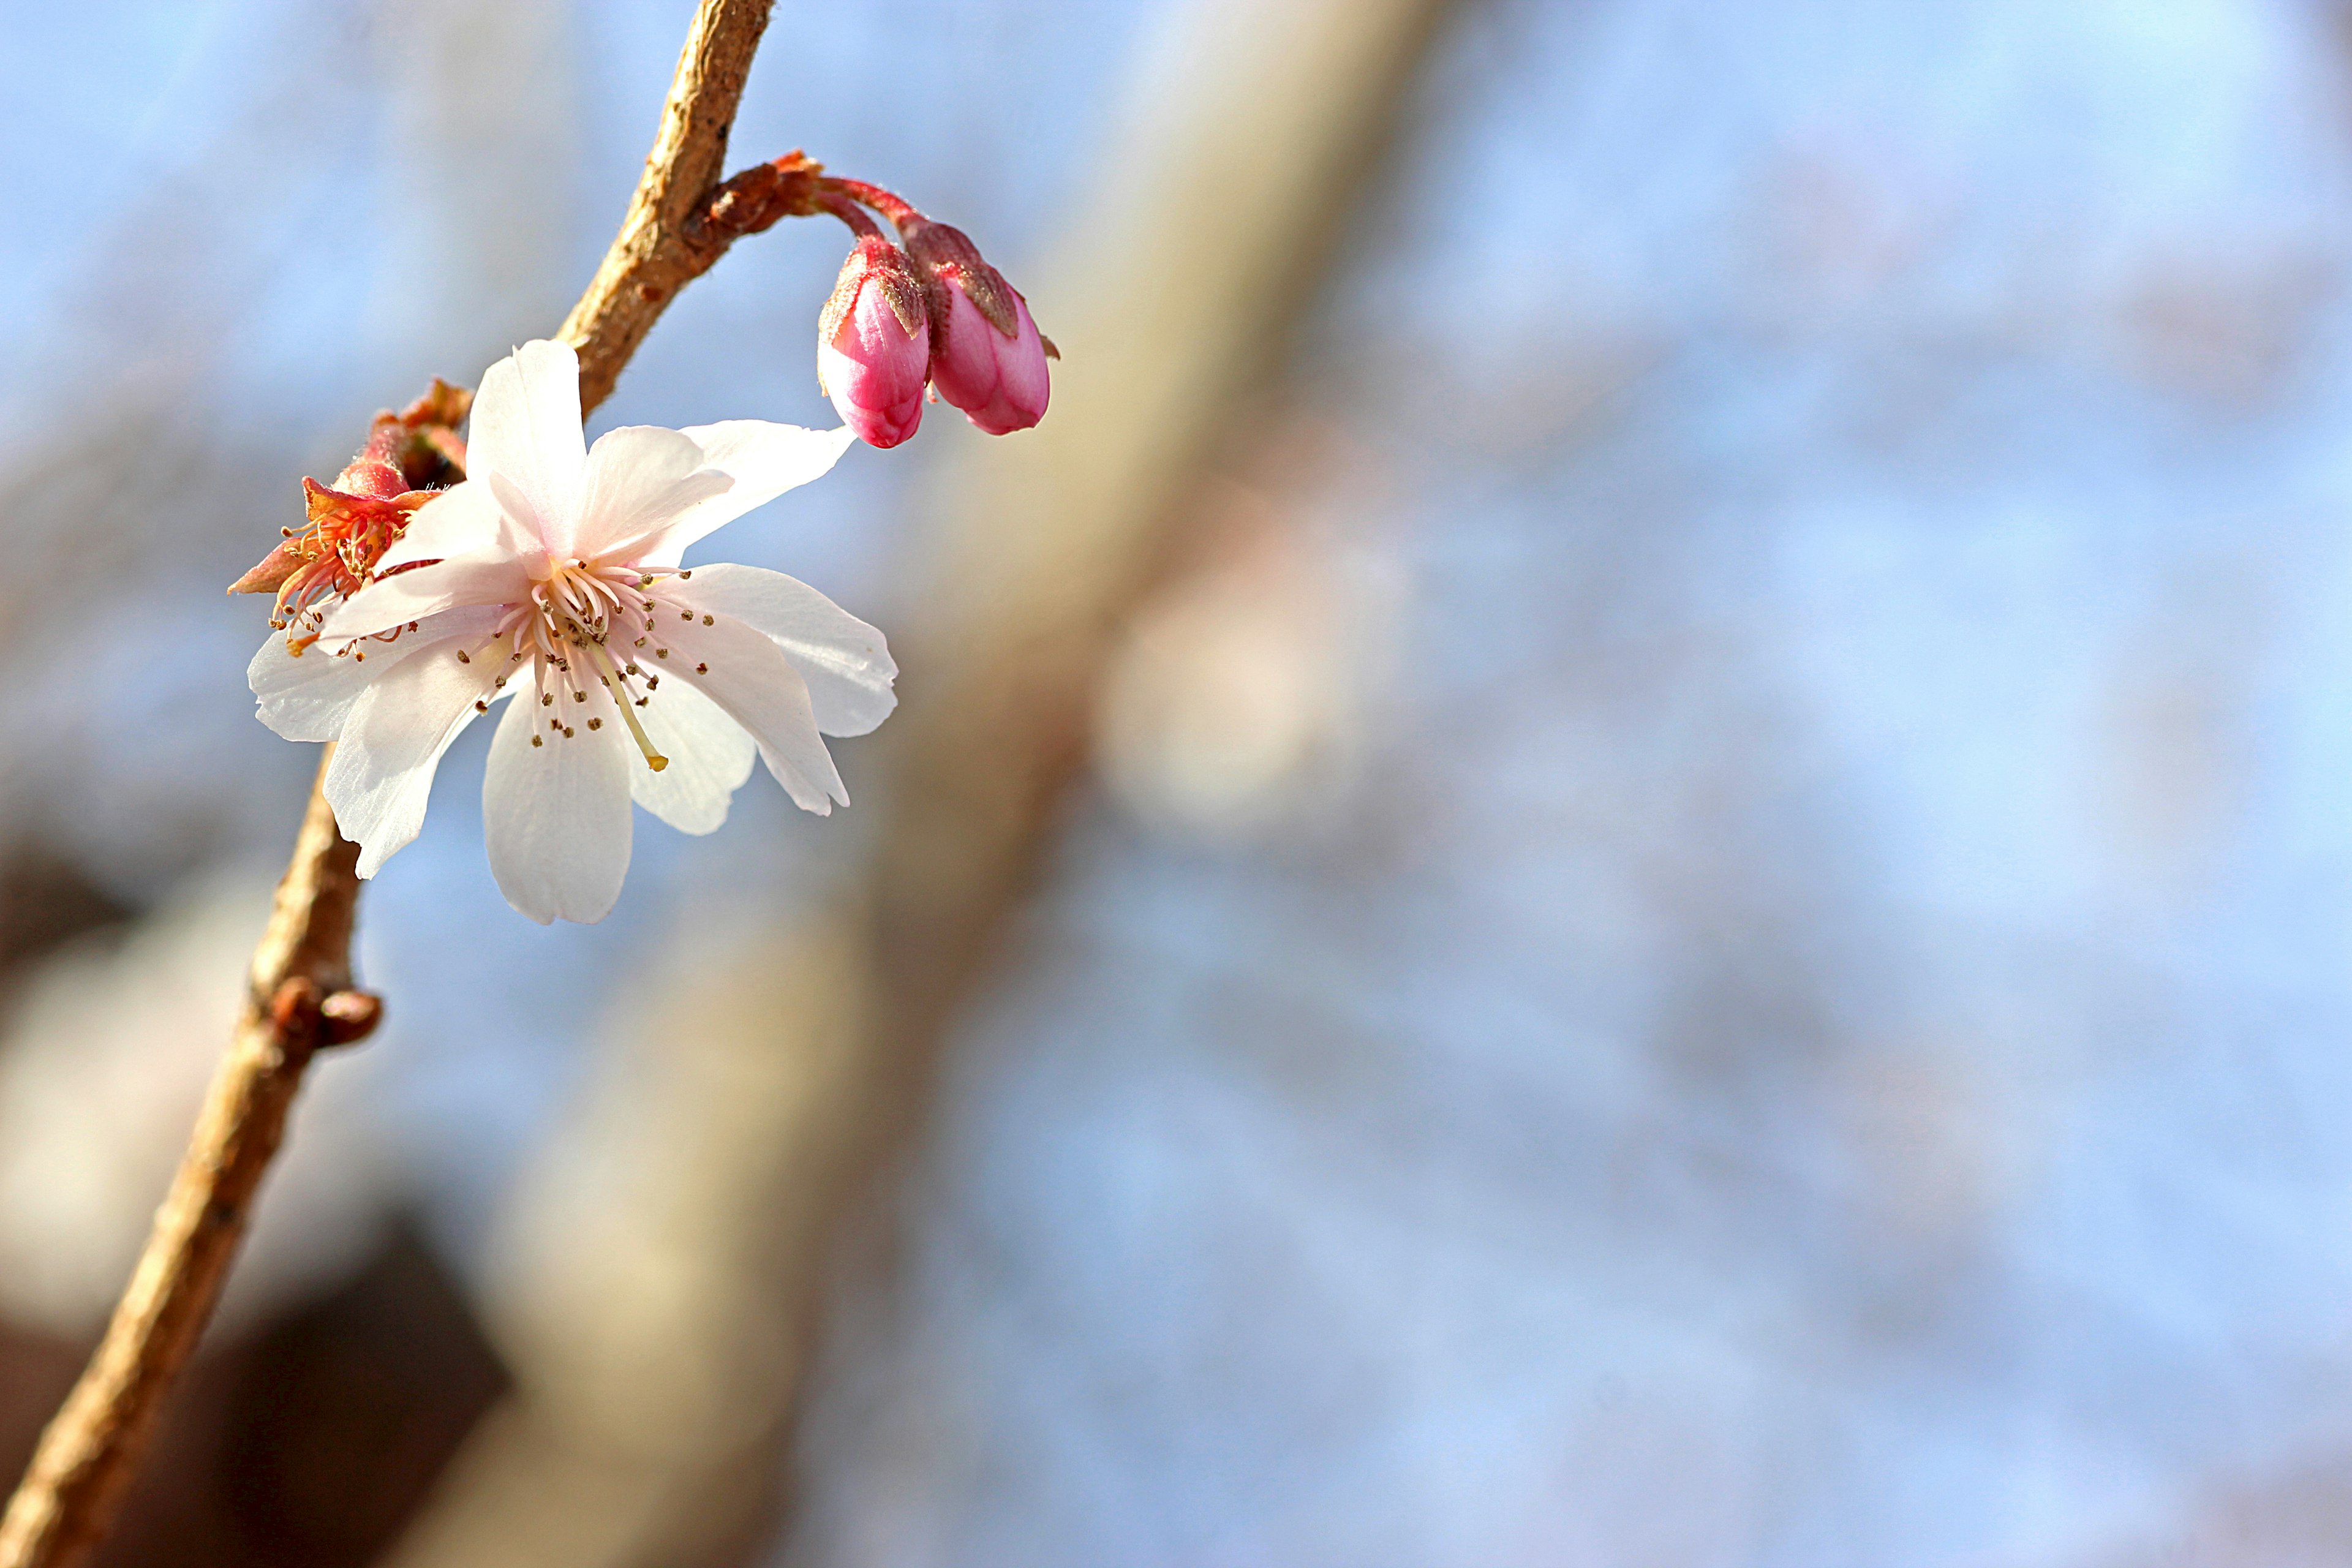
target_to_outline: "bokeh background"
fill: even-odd
[[[2322,0],[1132,0],[782,1],[734,137],[737,164],[799,146],[971,230],[1068,352],[1044,429],[990,444],[951,413],[729,530],[705,554],[790,570],[889,631],[908,705],[879,735],[836,745],[857,809],[803,818],[761,775],[708,840],[645,826],[621,907],[599,927],[541,930],[506,910],[480,853],[480,730],[444,763],[427,829],[366,891],[360,960],[389,1025],[316,1073],[227,1308],[107,1561],[129,1564],[1256,1565],[1682,1568],[2295,1568],[2352,1560],[2352,13]],[[0,26],[0,1458],[17,1464],[103,1321],[193,1117],[315,759],[255,723],[242,678],[263,609],[220,595],[387,405],[551,330],[593,268],[637,174],[689,9],[681,0],[4,1]],[[749,240],[671,310],[592,428],[752,416],[827,425],[811,342],[845,236],[812,222]]]

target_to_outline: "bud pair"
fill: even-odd
[[[1034,426],[1045,412],[1049,395],[1046,347],[1022,299],[961,232],[908,213],[898,220],[907,238],[904,252],[875,235],[862,238],[845,263],[820,321],[819,381],[853,432],[870,445],[886,448],[911,437],[920,423],[925,383],[989,435],[1001,435]]]

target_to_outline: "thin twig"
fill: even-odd
[[[208,1321],[305,1069],[319,1047],[361,1038],[376,1023],[377,1000],[350,989],[350,940],[358,896],[357,847],[341,837],[323,794],[324,757],[290,862],[254,960],[248,997],[184,1159],[130,1282],[86,1371],[49,1426],[0,1523],[0,1568],[69,1568],[84,1561],[108,1531],[169,1391]],[[735,237],[774,219],[755,196],[790,176],[791,160],[755,169],[722,188],[718,177],[750,63],[767,23],[772,0],[702,0],[689,30],[653,151],[619,235],[561,333],[581,354],[583,412],[600,405],[670,297],[715,261]]]

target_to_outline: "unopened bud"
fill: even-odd
[[[820,383],[854,434],[877,448],[894,447],[912,436],[919,426],[929,357],[929,335],[922,289],[905,254],[881,238],[862,238],[843,268],[835,290],[821,317],[817,357]]]
[[[400,469],[387,462],[363,455],[349,464],[330,489],[346,494],[373,499],[389,500],[411,490]]]
[[[964,412],[975,426],[993,436],[1034,426],[1046,410],[1050,391],[1046,348],[1022,296],[983,258],[967,236],[950,226],[924,221],[907,234],[908,245],[925,279],[931,332],[930,381],[941,398]]]

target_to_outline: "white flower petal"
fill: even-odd
[[[585,599],[620,585],[609,566],[667,568],[709,531],[832,468],[853,436],[746,420],[676,432],[640,426],[613,431],[587,451],[581,431],[576,354],[561,342],[533,342],[485,373],[469,432],[469,479],[420,508],[369,585],[331,609],[319,629],[328,648],[298,662],[277,638],[248,672],[265,719],[286,734],[341,741],[326,787],[344,829],[362,844],[362,875],[371,875],[420,831],[436,764],[454,737],[511,680],[519,698],[494,736],[483,786],[487,849],[501,891],[533,921],[599,921],[615,904],[631,858],[632,799],[682,831],[706,834],[721,824],[757,753],[796,803],[820,815],[848,799],[819,730],[863,734],[892,710],[895,668],[880,634],[802,583],[743,567],[715,567],[695,592],[648,584],[654,641],[627,634],[648,682],[646,706],[622,708],[587,667],[608,668],[579,620]],[[529,647],[570,648],[581,689],[487,634],[510,612],[530,610]],[[666,765],[654,773],[630,733],[632,719]],[[551,600],[534,606],[533,587],[545,580]]]
[[[892,683],[898,671],[881,631],[846,613],[819,591],[783,574],[743,565],[720,564],[696,568],[690,579],[670,584],[665,592],[682,605],[739,620],[774,640],[806,681],[820,731],[831,735],[854,736],[871,732],[896,708]]]
[[[529,597],[531,584],[522,563],[510,554],[498,553],[450,558],[373,581],[330,613],[320,628],[322,641],[364,637],[460,606],[513,604]]]
[[[602,686],[591,684],[584,703],[558,694],[573,733],[569,739],[546,722],[550,711],[527,687],[516,695],[491,742],[483,790],[486,845],[495,879],[512,908],[542,925],[560,918],[592,923],[610,912],[621,890],[630,858],[632,827],[628,768],[645,766]],[[586,727],[587,717],[603,719],[597,730]]]
[[[589,453],[573,550],[580,558],[635,563],[641,542],[658,535],[682,513],[730,489],[734,481],[725,473],[707,466],[701,447],[679,431],[653,426],[625,426],[605,433]]]
[[[660,531],[647,536],[634,560],[653,566],[677,565],[686,549],[713,531],[787,491],[825,474],[856,440],[846,426],[828,431],[761,421],[740,420],[686,428],[682,433],[700,445],[706,466],[730,474],[733,488],[683,511]]]
[[[413,515],[402,535],[377,562],[378,574],[416,562],[497,552],[519,553],[538,547],[536,538],[526,538],[520,525],[507,516],[488,482],[472,479],[437,496]]]
[[[656,636],[667,639],[668,657],[637,660],[647,671],[695,683],[751,733],[772,773],[798,805],[818,815],[828,815],[834,801],[847,805],[849,798],[820,735],[806,685],[778,646],[752,627],[730,618],[714,618],[713,626],[702,626],[698,611],[692,620],[683,619],[664,601],[665,613],[656,611]]]
[[[572,528],[577,517],[585,448],[579,396],[577,356],[570,345],[541,340],[529,342],[486,372],[473,406],[467,448],[467,472],[475,479],[495,473],[505,477],[527,498],[534,516],[517,520],[533,526],[550,553],[563,557],[572,555]]]
[[[248,684],[257,700],[257,718],[279,736],[296,742],[329,742],[338,737],[349,710],[378,670],[347,657],[338,658],[326,649],[311,647],[298,656],[289,652],[284,633],[271,633],[248,666]],[[402,646],[395,642],[387,652],[396,652]]]
[[[299,656],[289,653],[285,634],[272,633],[248,666],[248,683],[257,700],[257,718],[280,736],[296,742],[330,742],[339,737],[350,710],[370,682],[414,655],[446,638],[487,636],[499,614],[495,608],[472,606],[448,611],[420,622],[418,633],[406,634],[388,644],[370,644],[341,656],[324,647],[313,647]]]
[[[390,856],[413,840],[421,829],[436,765],[450,743],[477,715],[476,702],[487,697],[505,659],[495,656],[459,660],[465,638],[447,638],[424,648],[371,682],[351,710],[322,787],[343,836],[361,846],[358,875],[372,878]]]
[[[740,725],[691,683],[676,679],[663,682],[635,712],[658,752],[668,759],[667,766],[658,773],[634,757],[629,773],[631,793],[636,803],[676,829],[697,836],[712,832],[725,822],[732,793],[747,782],[758,753],[755,741]]]

